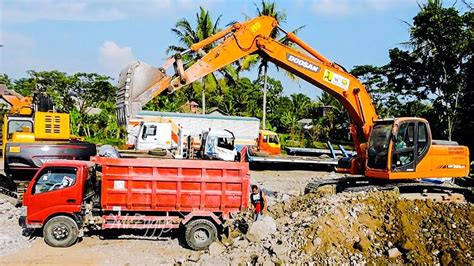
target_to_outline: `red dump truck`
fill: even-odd
[[[131,159],[117,158],[93,157],[92,161],[54,161],[45,163],[38,171],[24,194],[20,224],[25,228],[42,229],[44,239],[47,244],[54,247],[67,247],[72,245],[87,232],[116,229],[141,229],[145,230],[174,229],[181,230],[184,242],[190,248],[196,250],[206,249],[225,227],[225,223],[232,213],[238,212],[248,207],[250,182],[248,163],[243,161],[237,162],[135,158]]]

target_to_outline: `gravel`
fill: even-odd
[[[31,245],[31,240],[27,237],[22,236],[22,230],[18,223],[18,219],[20,215],[20,209],[16,207],[6,200],[0,198],[0,256],[6,255],[28,247]]]

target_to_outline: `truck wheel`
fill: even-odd
[[[68,247],[72,245],[77,241],[78,237],[78,226],[76,222],[72,218],[65,216],[57,216],[49,220],[43,228],[43,236],[45,241],[49,246],[56,247]]]
[[[204,219],[199,219],[189,222],[185,227],[185,235],[184,235],[186,243],[191,249],[196,250],[200,250],[207,249],[217,238],[218,233],[215,225],[211,221]]]

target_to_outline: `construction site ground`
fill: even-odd
[[[319,171],[287,171],[251,171],[252,182],[263,187],[270,199],[270,215],[274,220],[276,230],[256,238],[242,232],[242,228],[232,226],[228,237],[215,244],[207,251],[192,251],[181,246],[175,232],[128,232],[121,235],[84,237],[82,241],[69,248],[52,248],[46,245],[41,237],[24,237],[18,223],[19,210],[5,200],[0,199],[0,264],[112,264],[116,265],[131,264],[235,264],[247,262],[269,265],[284,263],[311,262],[337,264],[357,264],[364,263],[387,264],[393,263],[436,264],[472,264],[473,226],[474,216],[472,203],[436,203],[430,200],[406,200],[395,191],[385,193],[380,191],[336,194],[326,193],[303,195],[304,188],[311,179],[332,178],[341,176],[335,173]],[[252,229],[248,212],[238,216],[236,220],[249,222]]]

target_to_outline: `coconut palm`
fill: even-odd
[[[196,21],[194,26],[185,18],[179,20],[171,30],[177,37],[182,46],[172,45],[168,47],[167,52],[169,54],[182,52],[190,48],[190,46],[211,36],[218,32],[219,23],[221,18],[221,14],[214,22],[212,19],[208,11],[201,7],[200,10],[196,15]],[[216,45],[211,44],[203,48],[197,52],[184,55],[183,58],[185,62],[185,68],[195,63],[200,58]],[[204,114],[206,109],[205,102],[206,85],[210,85],[212,87],[220,87],[214,74],[211,73],[202,78],[203,89],[202,90],[202,109]],[[230,65],[221,71],[222,74],[231,81],[235,81],[235,72]]]
[[[264,79],[263,94],[263,105],[262,126],[264,130],[266,126],[266,120],[267,86],[267,81],[268,59],[257,56],[256,54],[247,56],[240,62],[240,66],[239,70],[245,70],[250,68],[258,63],[258,70],[259,76],[263,75]],[[282,10],[278,10],[276,5],[274,1],[273,2],[262,0],[259,7],[256,3],[255,5],[258,16],[269,16],[274,18],[280,24],[286,22],[286,13]],[[271,38],[276,39],[280,38],[280,31],[276,28],[274,28],[270,35]],[[293,80],[297,80],[295,76],[288,72],[284,72]],[[295,33],[299,30],[305,26],[302,26],[291,32]],[[284,37],[281,41],[285,42]]]

